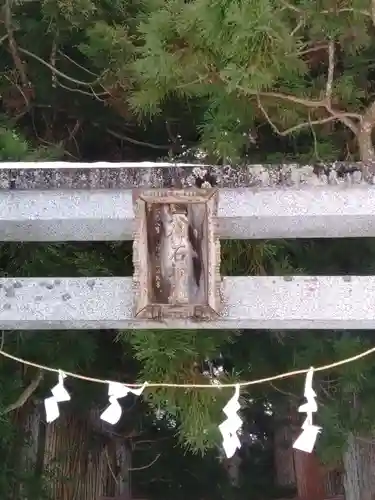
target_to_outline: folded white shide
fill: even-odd
[[[314,368],[311,366],[306,376],[304,395],[306,399],[306,403],[300,406],[297,410],[301,413],[306,413],[307,416],[302,426],[302,432],[293,445],[293,448],[302,451],[309,453],[313,451],[318,434],[322,428],[313,424],[313,413],[317,412],[316,394],[312,387]]]

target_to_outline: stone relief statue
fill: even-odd
[[[220,308],[220,298],[218,293],[220,285],[220,252],[219,241],[215,234],[215,225],[214,218],[217,212],[217,193],[200,190],[196,192],[189,190],[147,190],[139,194],[135,200],[135,209],[137,229],[134,244],[134,284],[138,292],[135,301],[136,316],[159,320],[166,318],[194,318],[198,321],[209,320]]]
[[[175,205],[169,204],[161,207],[161,221],[163,236],[161,240],[160,259],[161,276],[162,280],[170,282],[170,292],[167,303],[175,305],[189,304],[189,276],[191,273],[191,248],[188,237],[188,222],[187,213],[183,210],[177,211]]]

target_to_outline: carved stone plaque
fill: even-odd
[[[208,320],[217,316],[221,309],[220,246],[219,238],[215,236],[214,226],[217,213],[218,195],[217,189],[169,189],[135,190],[132,195],[136,220],[136,230],[133,248],[135,317],[162,320],[168,318],[194,318],[198,320]]]

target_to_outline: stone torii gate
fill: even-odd
[[[54,163],[2,163],[0,167],[0,241],[41,242],[134,240],[134,275],[129,277],[85,278],[0,278],[0,329],[161,329],[176,328],[201,329],[375,329],[375,276],[226,277],[220,275],[220,239],[334,238],[375,236],[375,184],[373,175],[360,164],[339,164],[315,166],[281,165],[256,165],[237,167],[216,167],[200,165],[137,163],[104,163],[78,164],[58,162]],[[296,476],[300,500],[323,500],[322,473],[315,456],[298,453],[298,469],[309,473]]]
[[[338,164],[315,167],[294,165],[230,167],[215,167],[179,164],[127,163],[103,163],[77,164],[57,163],[2,163],[0,167],[0,241],[40,241],[41,242],[134,240],[134,277],[33,279],[0,278],[0,329],[135,329],[196,328],[208,329],[375,329],[375,276],[220,277],[220,239],[330,238],[375,236],[375,187],[372,174],[366,174],[360,164]]]

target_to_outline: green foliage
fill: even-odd
[[[99,21],[89,28],[86,33],[88,42],[80,44],[79,48],[82,53],[90,59],[96,62],[94,64],[100,68],[106,68],[111,71],[114,86],[124,82],[126,85],[126,79],[128,71],[123,71],[124,65],[131,60],[133,52],[133,46],[127,30],[121,25],[116,26],[110,25],[104,21]],[[119,67],[119,59],[124,63]],[[105,79],[108,83],[108,72]],[[110,53],[110,59],[108,56]]]
[[[333,9],[330,2],[303,2],[296,6],[276,0],[221,1],[199,0],[188,2],[172,0],[150,5],[148,18],[140,24],[141,45],[133,65],[136,84],[129,103],[136,112],[148,114],[159,113],[169,98],[176,95],[188,101],[199,98],[207,111],[201,126],[201,146],[219,159],[236,161],[246,149],[250,154],[257,154],[253,145],[245,139],[256,121],[257,126],[267,124],[279,132],[297,126],[296,132],[309,127],[313,132],[308,140],[314,148],[309,155],[321,160],[330,143],[324,140],[324,119],[330,116],[324,105],[313,105],[322,99],[326,90],[327,74],[326,44],[332,39],[339,45],[340,55],[336,55],[333,82],[335,108],[357,113],[369,99],[367,80],[368,64],[360,68],[353,61],[363,57],[373,44],[368,18],[361,12],[368,7],[365,1],[356,7]],[[306,99],[306,104],[302,101],[295,102],[295,98]],[[294,158],[300,158],[299,152],[294,152]],[[346,125],[336,120],[339,127]]]
[[[135,355],[141,364],[140,380],[161,381],[169,383],[209,383],[209,378],[202,376],[201,369],[202,364],[205,359],[211,359],[218,356],[224,343],[232,340],[230,333],[224,331],[211,333],[207,331],[203,336],[201,331],[179,330],[170,330],[166,332],[137,330],[122,333],[121,338],[128,340],[134,349]],[[217,424],[222,420],[221,410],[228,396],[228,391],[218,390],[214,388],[210,391],[204,390],[184,390],[169,388],[149,391],[149,399],[154,407],[159,410],[166,411],[178,429],[181,442],[194,452],[204,452],[210,446],[218,442]]]
[[[27,0],[13,3],[12,22],[16,47],[31,87],[24,89],[14,56],[9,50],[6,26],[0,23],[0,90],[1,96],[0,161],[55,159],[90,161],[149,160],[164,158],[229,162],[308,162],[358,158],[358,143],[345,123],[339,120],[324,122],[330,113],[326,106],[313,104],[326,97],[328,67],[327,44],[335,41],[335,63],[332,86],[332,108],[350,113],[354,124],[374,98],[374,37],[366,0],[345,1],[333,7],[331,1],[296,0],[292,3],[281,0],[150,0],[146,2],[117,0]],[[111,379],[201,383],[210,380],[201,370],[205,360],[219,357],[226,365],[220,380],[255,378],[296,368],[325,363],[354,354],[371,344],[371,337],[363,332],[225,332],[168,330],[122,332],[118,343],[110,332],[5,332],[5,348],[35,361]],[[150,445],[144,448],[132,441],[134,460],[149,464],[161,452],[161,458],[145,474],[134,471],[135,485],[150,498],[262,498],[273,495],[272,473],[274,417],[265,410],[271,408],[278,418],[286,415],[286,402],[299,403],[303,385],[303,377],[269,385],[255,386],[244,393],[243,412],[245,433],[257,434],[258,440],[244,451],[239,489],[231,488],[218,460],[218,424],[223,420],[222,407],[231,392],[214,388],[210,391],[162,389],[146,391],[147,402],[126,415],[123,425],[129,433],[139,431]],[[222,275],[249,275],[375,273],[374,243],[371,239],[339,241],[222,242]],[[373,394],[374,372],[369,359],[316,377],[320,420],[324,429],[318,450],[328,463],[339,459],[349,430],[372,432],[375,410]],[[131,275],[131,246],[114,243],[90,245],[0,245],[0,270],[2,276],[86,276]],[[17,452],[23,444],[10,415],[0,416],[0,498],[10,498],[13,483],[21,483],[32,500],[41,499],[44,476],[31,477],[17,466]],[[0,408],[6,408],[35,375],[8,361],[0,365]],[[74,411],[84,416],[88,406],[104,407],[107,395],[96,384],[72,383]],[[55,378],[48,375],[35,396],[43,397]],[[353,397],[362,403],[353,406]]]
[[[34,161],[38,160],[45,161],[57,159],[61,154],[58,148],[47,148],[42,146],[37,149],[32,149],[29,143],[13,129],[0,126],[0,161]]]

